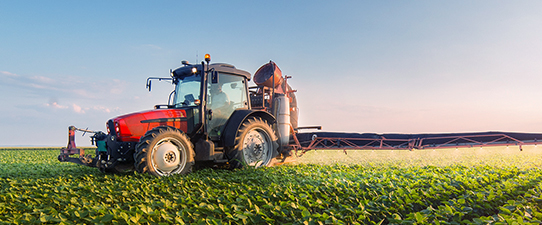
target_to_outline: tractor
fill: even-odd
[[[170,81],[174,85],[174,89],[169,96],[167,104],[157,105],[151,110],[123,115],[108,120],[106,124],[107,132],[87,130],[70,126],[68,144],[66,148],[62,148],[58,160],[99,168],[102,172],[121,172],[134,170],[140,173],[145,173],[160,177],[175,174],[188,174],[195,168],[206,167],[233,168],[270,166],[275,162],[290,156],[292,136],[297,124],[297,105],[294,91],[287,83],[288,76],[282,76],[282,72],[272,60],[258,69],[254,76],[254,82],[258,85],[250,88],[247,83],[251,80],[251,74],[232,65],[223,63],[211,63],[210,55],[206,54],[204,60],[199,64],[192,64],[182,60],[182,66],[170,71],[170,77],[148,77],[146,86],[150,92],[153,80]],[[95,155],[85,154],[85,150],[75,146],[74,131],[92,132],[91,141],[96,146]]]

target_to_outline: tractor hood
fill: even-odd
[[[155,127],[162,126],[172,126],[180,129],[183,131],[187,131],[187,122],[186,111],[182,109],[155,109],[157,110],[152,110],[133,113],[120,116],[110,119],[107,123],[107,129],[109,134],[117,137],[119,141],[128,142],[138,142],[140,138],[144,135],[146,131],[150,130]]]

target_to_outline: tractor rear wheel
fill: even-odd
[[[155,176],[167,176],[173,174],[186,174],[191,172],[194,161],[194,153],[193,146],[186,134],[173,127],[165,126],[159,126],[148,131],[140,140],[136,147],[134,155],[135,164],[134,165],[137,172],[142,173],[148,173]]]
[[[250,166],[254,167],[269,166],[276,152],[278,146],[277,139],[273,130],[267,122],[257,117],[251,117],[244,121],[236,135],[235,147],[229,151],[228,156],[232,168],[241,168],[244,166]]]

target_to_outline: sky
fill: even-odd
[[[0,146],[66,146],[68,125],[103,131],[107,120],[123,114],[152,109],[154,105],[166,103],[173,86],[167,82],[153,82],[152,93],[145,89],[146,77],[168,77],[170,69],[178,68],[182,59],[198,64],[208,52],[213,62],[229,63],[252,74],[262,65],[273,60],[289,78],[289,84],[296,90],[300,113],[300,126],[322,125],[324,130],[366,133],[428,133],[494,131],[542,132],[542,12],[542,1],[247,1],[0,1]],[[90,146],[89,135],[82,137],[80,132],[76,138],[78,146]]]

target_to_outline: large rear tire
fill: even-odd
[[[264,120],[258,117],[251,117],[246,120],[243,123],[237,134],[234,148],[227,153],[230,160],[230,168],[241,168],[244,166],[250,166],[254,167],[269,166],[272,160],[277,153],[278,144],[276,136],[270,125]]]
[[[165,126],[159,126],[148,131],[140,140],[136,147],[136,150],[134,156],[135,163],[134,164],[136,171],[140,173],[148,173],[155,176],[167,176],[173,174],[186,174],[191,172],[194,162],[194,153],[193,146],[186,134],[173,127]]]

